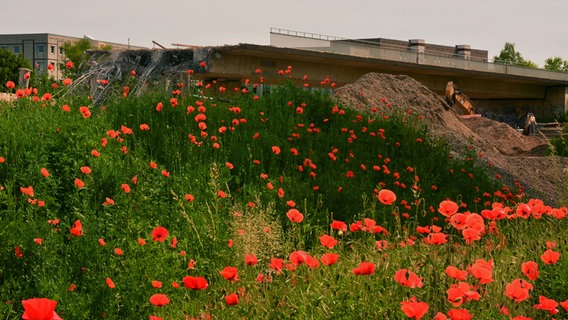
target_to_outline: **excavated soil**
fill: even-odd
[[[500,175],[503,183],[513,188],[515,178],[523,185],[528,196],[541,199],[550,205],[558,205],[560,201],[565,200],[564,191],[564,170],[568,170],[568,158],[544,155],[548,145],[547,139],[542,135],[526,136],[504,123],[481,117],[460,117],[454,109],[450,108],[442,98],[411,77],[399,75],[368,73],[354,83],[343,86],[336,91],[336,97],[343,105],[366,110],[377,107],[387,114],[401,108],[405,113],[409,109],[422,116],[432,135],[445,138],[453,154],[462,156],[468,145],[473,145],[478,154],[483,154],[480,160],[492,164],[496,174]]]

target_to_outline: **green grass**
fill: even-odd
[[[208,100],[198,95],[178,95],[176,108],[169,103],[172,96],[150,93],[142,97],[121,97],[122,89],[102,106],[94,106],[81,94],[65,94],[65,89],[54,90],[54,100],[46,102],[24,98],[0,107],[0,187],[0,298],[0,319],[19,319],[23,312],[21,300],[43,296],[58,301],[56,312],[65,319],[142,319],[152,315],[171,320],[209,315],[214,318],[405,319],[399,304],[413,296],[429,305],[426,319],[459,307],[449,304],[446,291],[456,282],[443,272],[449,264],[466,271],[477,259],[493,260],[492,282],[483,285],[470,273],[466,280],[482,298],[459,305],[480,319],[508,318],[498,312],[503,305],[514,315],[544,319],[553,317],[535,308],[540,294],[559,302],[568,300],[563,285],[568,279],[564,258],[549,266],[539,259],[549,241],[555,241],[561,255],[567,246],[566,221],[549,216],[553,209],[523,198],[494,182],[490,168],[475,166],[476,150],[465,149],[463,159],[452,158],[444,141],[433,139],[415,115],[397,113],[385,119],[380,105],[377,112],[360,114],[346,106],[338,106],[325,94],[284,84],[267,96],[255,100],[252,94],[228,95],[207,91]],[[507,219],[495,221],[498,233],[489,232],[490,219],[483,220],[486,231],[471,245],[437,210],[439,203],[447,198],[460,205],[460,213],[479,213],[498,204],[511,209]],[[522,277],[521,263],[536,260],[541,272],[529,299],[517,304],[504,294],[505,285]],[[300,250],[318,259],[327,252],[338,253],[339,261],[332,265],[290,267],[289,254]],[[339,231],[329,228],[334,219],[350,224],[369,218],[387,230],[383,233]],[[416,226],[439,225],[449,241],[441,245],[427,245]],[[422,288],[408,288],[393,281],[395,272],[407,268],[423,278]],[[208,289],[195,291],[185,288],[182,279],[188,275],[206,277]],[[524,219],[514,216],[518,201],[529,203],[532,210],[547,213]],[[373,275],[354,275],[352,270],[365,260],[377,265]],[[377,199],[379,189],[391,189],[398,199],[389,206]],[[226,281],[219,272],[228,265],[238,267],[238,282]],[[290,200],[305,218],[297,224],[286,218]],[[158,225],[170,231],[165,242],[152,241],[151,232]],[[148,302],[155,293],[165,293],[171,302],[161,308]],[[321,246],[319,237],[327,233],[340,242],[331,249]],[[272,258],[283,258],[288,267],[277,273],[268,266]],[[75,236],[69,232],[78,219],[83,224],[83,235]],[[224,297],[238,291],[239,303],[229,307]],[[245,254],[254,254],[259,260],[258,265],[245,265]],[[205,114],[207,130],[200,130],[196,115]],[[93,114],[87,119],[78,110],[87,105]],[[34,196],[22,194],[21,187],[33,186]],[[378,251],[376,241],[386,240],[389,248]],[[73,184],[78,177],[86,184],[82,189]],[[110,289],[104,280],[111,278],[117,287]],[[152,279],[163,282],[162,288],[153,288]],[[87,175],[80,171],[84,165],[93,171]],[[64,103],[71,107],[70,113],[62,110]],[[147,124],[150,130],[141,130],[140,124]],[[47,222],[59,218],[57,226]],[[120,248],[124,254],[117,255],[114,248]],[[51,174],[43,177],[42,167]],[[567,313],[559,306],[561,318]],[[260,273],[266,281],[256,281]]]

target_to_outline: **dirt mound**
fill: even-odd
[[[410,76],[373,73],[368,73],[353,83],[339,88],[336,92],[336,97],[343,105],[366,110],[370,110],[375,107],[381,107],[386,112],[400,108],[404,111],[411,110],[422,116],[434,136],[443,136],[448,142],[453,154],[462,154],[468,144],[473,144],[477,151],[483,154],[484,161],[492,164],[496,172],[502,176],[504,182],[512,187],[514,178],[519,180],[529,196],[540,198],[551,205],[557,205],[563,198],[562,170],[568,166],[568,159],[543,155],[548,146],[546,138],[540,135],[526,136],[504,123],[481,117],[462,118],[440,97]],[[391,107],[384,107],[387,102]]]

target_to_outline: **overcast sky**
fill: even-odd
[[[460,1],[438,0],[352,0],[337,1],[308,0],[256,1],[128,0],[100,1],[40,0],[14,1],[0,0],[0,34],[25,33],[51,33],[79,37],[87,35],[102,41],[132,44],[152,48],[152,40],[171,48],[173,43],[196,45],[219,45],[245,43],[268,45],[270,41],[270,27],[349,38],[387,38],[399,40],[423,39],[428,43],[453,46],[466,44],[475,49],[488,50],[490,60],[500,52],[506,42],[514,43],[516,49],[526,60],[530,60],[542,67],[546,58],[558,55],[568,61],[568,0],[480,0]]]

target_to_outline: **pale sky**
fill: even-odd
[[[147,0],[84,1],[80,0],[33,0],[21,1],[0,0],[0,34],[25,33],[51,33],[77,37],[88,35],[98,40],[142,46],[151,48],[153,40],[169,48],[175,43],[203,46],[246,43],[268,45],[270,41],[270,27],[348,38],[387,38],[399,40],[422,39],[427,43],[451,46],[458,45],[469,45],[474,49],[488,50],[490,60],[500,52],[506,42],[514,43],[516,49],[526,60],[530,60],[542,67],[546,58],[558,56],[568,61],[568,0],[480,0],[460,1],[438,0],[349,0],[340,1],[328,0],[237,1]]]

